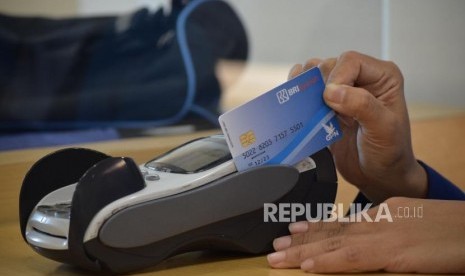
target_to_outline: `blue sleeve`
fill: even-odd
[[[418,161],[425,170],[427,174],[428,188],[428,192],[426,198],[429,199],[454,200],[465,200],[465,193],[452,183],[440,174],[424,163],[420,161]]]

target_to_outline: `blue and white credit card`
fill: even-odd
[[[307,71],[250,101],[220,116],[219,121],[238,171],[242,171],[257,166],[268,164],[283,164],[294,165],[314,153],[331,144],[341,138],[342,134],[334,111],[325,104],[322,96],[325,86],[319,69],[315,67]]]

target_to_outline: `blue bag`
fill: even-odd
[[[0,132],[14,131],[78,129],[101,127],[124,128],[140,128],[170,125],[188,120],[217,123],[220,88],[215,72],[215,65],[219,59],[246,60],[248,51],[248,44],[245,30],[234,10],[225,2],[214,0],[197,0],[189,1],[173,0],[171,12],[165,15],[162,9],[152,14],[146,8],[126,16],[63,19],[25,18],[0,15],[0,105]]]

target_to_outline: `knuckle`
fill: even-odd
[[[308,233],[304,233],[302,239],[302,244],[306,244],[312,242],[312,239],[310,234]]]
[[[391,61],[386,61],[387,66],[391,76],[395,77],[390,79],[394,82],[393,85],[394,86],[402,86],[404,82],[403,74],[397,64]]]
[[[354,60],[359,59],[360,55],[361,54],[356,51],[351,50],[343,52],[340,56],[339,59],[344,60]]]
[[[402,76],[401,71],[397,64],[391,61],[386,61],[386,62],[388,65],[391,71],[392,72],[397,75],[398,75]]]
[[[320,220],[312,222],[309,222],[309,228],[308,226],[309,231],[307,232],[319,232],[323,230],[324,225],[324,221]]]
[[[318,58],[310,58],[312,59],[308,59],[306,63],[307,67],[312,67],[316,66],[322,62],[322,60]]]
[[[320,70],[322,73],[323,77],[325,80],[326,81],[330,73],[334,67],[336,63],[336,58],[329,58],[319,62],[317,65]]]
[[[335,228],[331,229],[326,232],[326,236],[327,238],[331,238],[334,237],[339,236],[345,232],[346,227],[345,223],[338,223]]]
[[[324,252],[331,252],[336,250],[342,247],[344,237],[336,237],[336,238],[332,238],[325,240],[325,242],[323,244],[323,248]]]
[[[305,258],[304,249],[305,251],[304,246],[300,246],[298,251],[297,260],[299,260],[299,262],[303,260]]]
[[[309,255],[309,251],[307,246],[303,245],[302,245],[297,248],[297,250],[292,254],[288,254],[291,260],[295,261],[296,260],[299,262],[301,262],[306,259],[307,259]]]
[[[324,69],[328,70],[332,68],[334,63],[336,62],[336,59],[334,58],[326,58],[328,59],[320,60],[320,61],[318,65],[320,69]]]
[[[353,263],[357,263],[361,261],[361,251],[359,247],[355,246],[349,246],[344,249],[344,258],[345,258],[347,262]]]
[[[294,234],[296,235],[292,235],[291,244],[291,246],[297,246],[301,245],[305,243],[306,235],[307,234]]]
[[[288,74],[288,79],[290,79],[297,75],[301,72],[302,72],[303,68],[302,70],[302,65],[300,64],[295,64],[290,70]]]

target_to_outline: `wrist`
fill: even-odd
[[[378,204],[392,197],[426,198],[428,190],[427,174],[423,167],[414,159],[410,166],[400,166],[392,170],[390,174],[383,177],[377,182],[372,182],[372,184],[376,183],[376,185],[368,185],[360,189],[373,203]]]
[[[428,185],[427,174],[425,170],[418,161],[414,160],[410,169],[406,173],[404,182],[405,184],[405,193],[403,196],[414,198],[426,198],[428,191]]]

